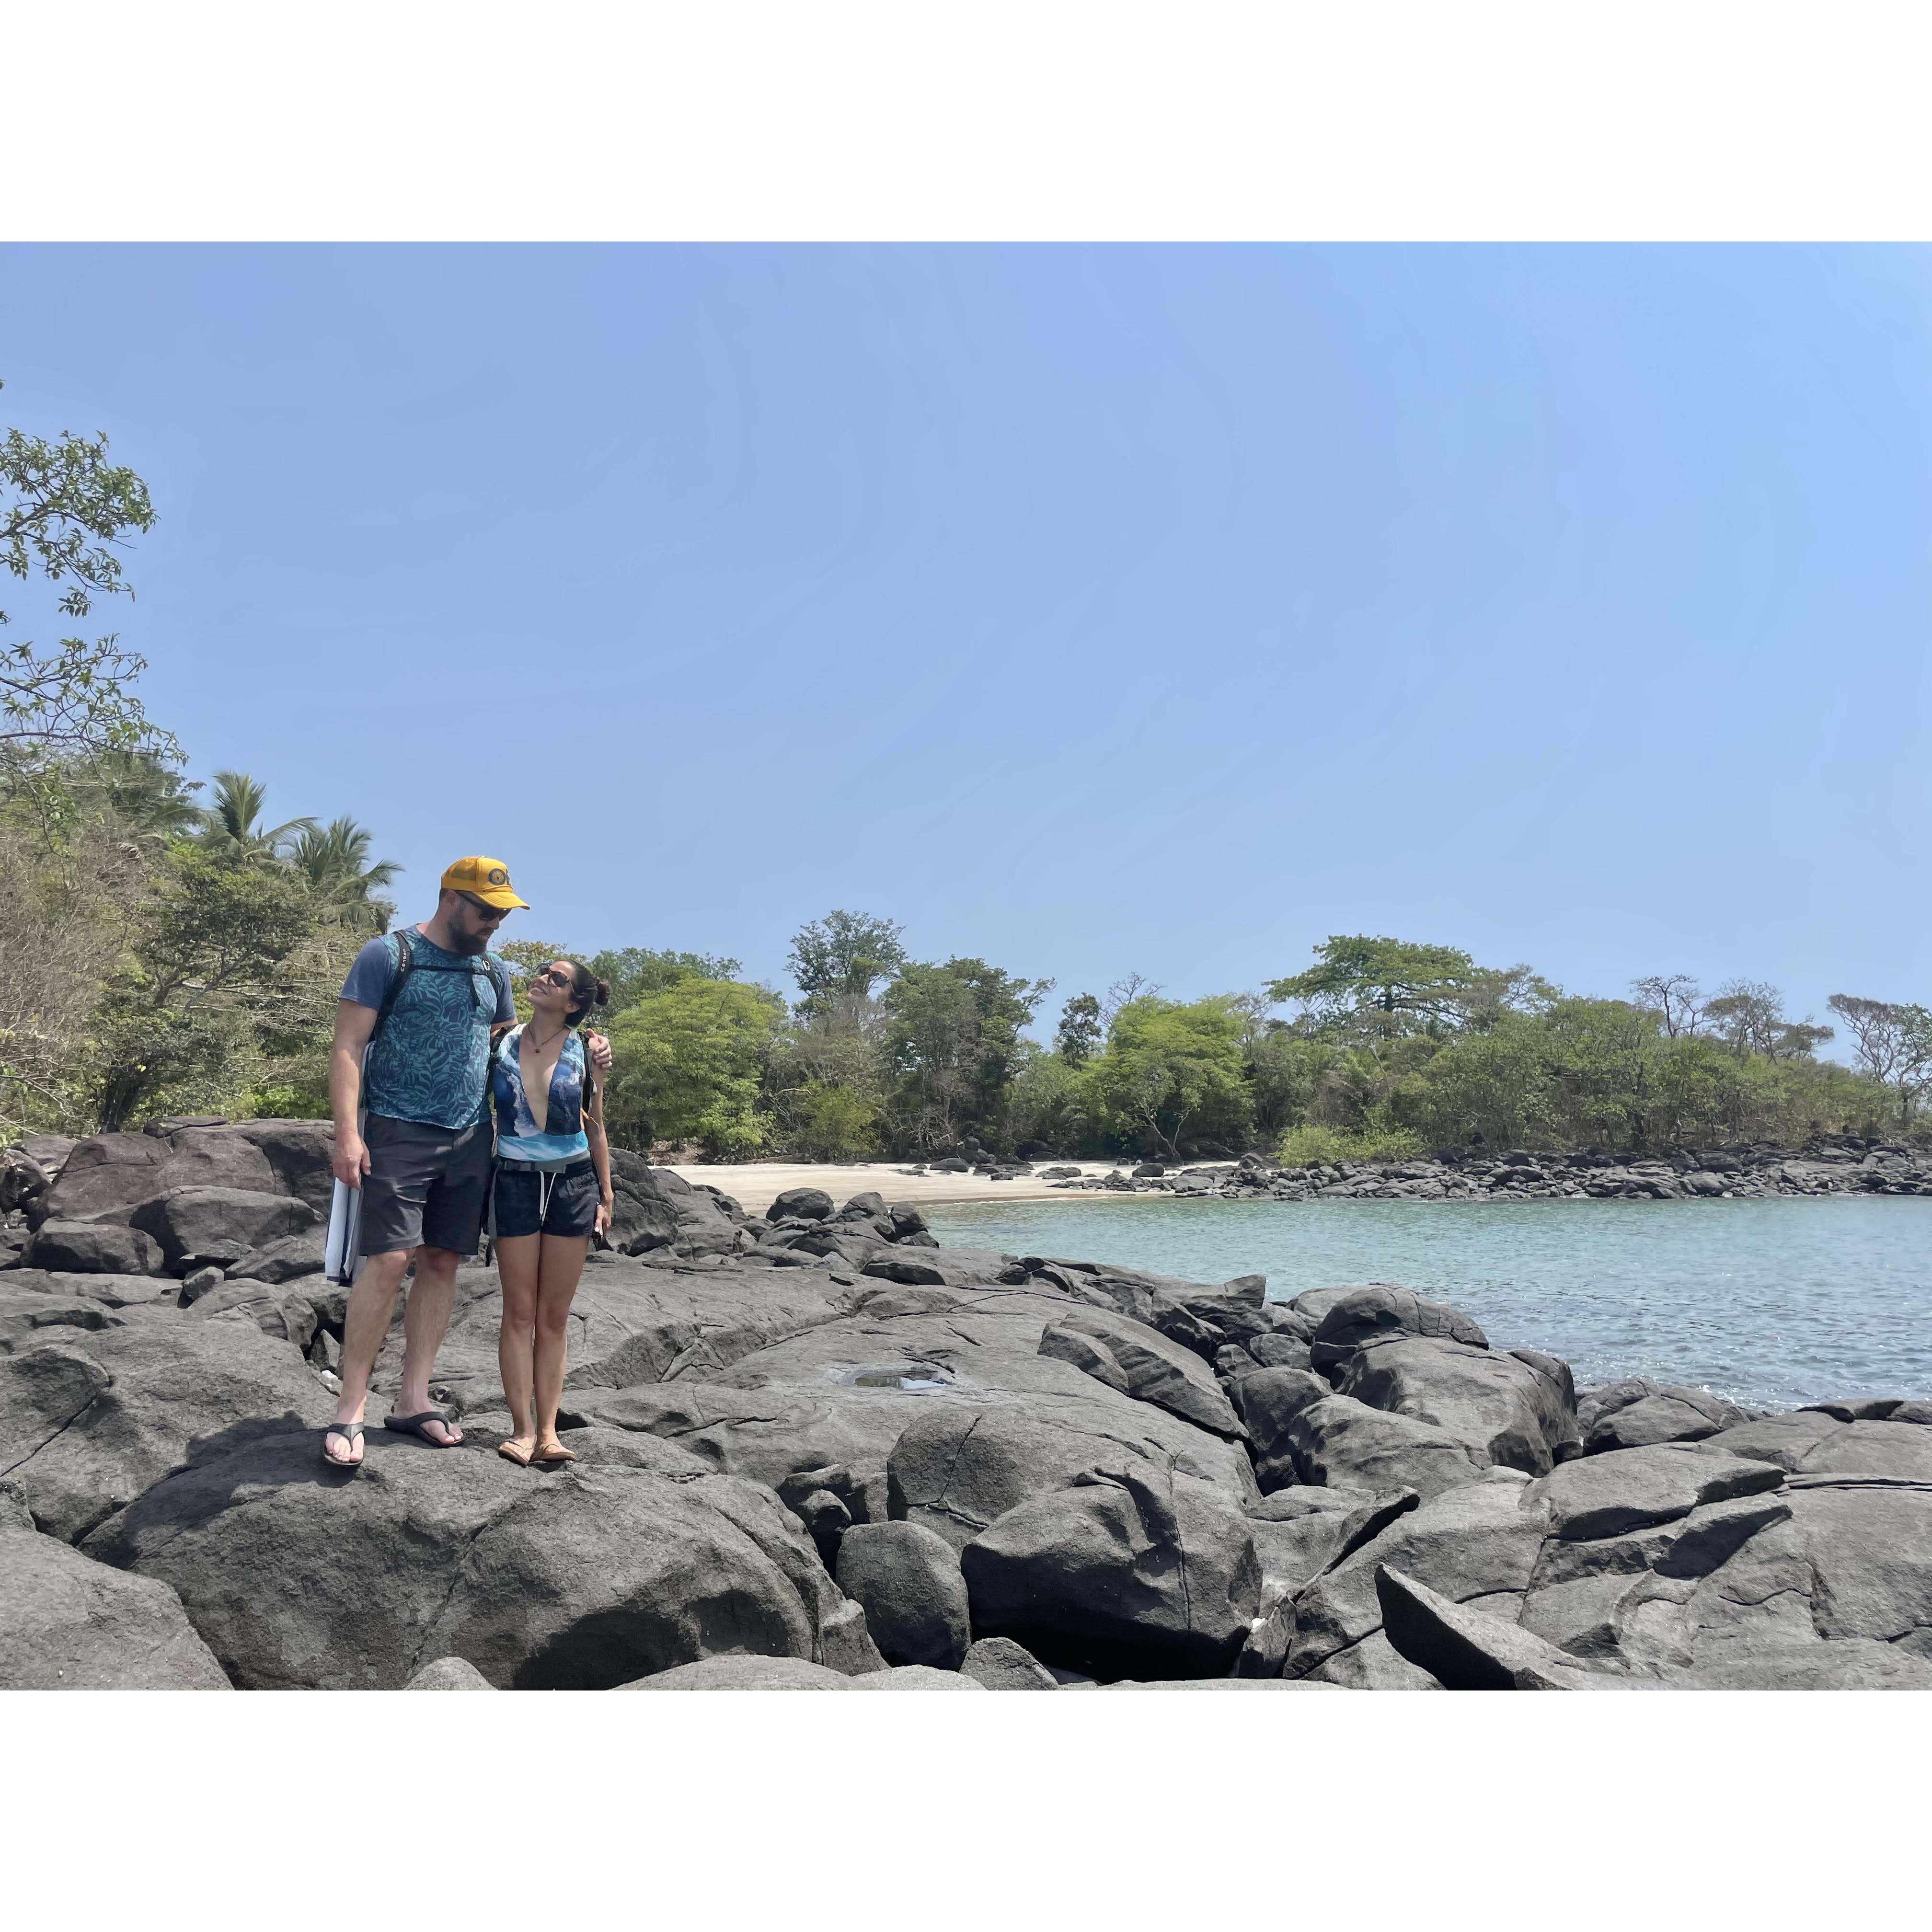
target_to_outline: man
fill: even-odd
[[[486,1213],[492,1170],[492,1136],[488,1116],[488,1072],[493,1030],[515,1021],[508,973],[486,948],[507,913],[527,905],[511,888],[507,868],[487,856],[459,859],[443,873],[436,915],[407,934],[408,969],[398,982],[404,950],[398,934],[370,942],[355,960],[339,999],[330,1073],[336,1178],[362,1192],[359,1250],[366,1262],[347,1301],[338,1418],[323,1436],[323,1458],[336,1467],[355,1468],[363,1460],[363,1421],[369,1376],[389,1328],[398,1290],[413,1256],[417,1272],[406,1304],[402,1383],[385,1426],[442,1448],[460,1443],[462,1432],[429,1401],[429,1378],[452,1310],[457,1264],[476,1252]],[[592,1054],[601,1068],[610,1064],[608,1043],[593,1036]],[[358,1127],[358,1108],[367,1107],[366,1133]]]

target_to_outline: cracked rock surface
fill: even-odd
[[[327,1204],[328,1130],[314,1123],[188,1124],[18,1154],[8,1212],[46,1234],[0,1276],[0,1684],[44,1687],[948,1689],[1194,1686],[1238,1688],[1932,1688],[1932,1402],[1861,1392],[1780,1416],[1749,1415],[1714,1392],[1640,1378],[1578,1391],[1564,1364],[1390,1283],[1325,1288],[1272,1303],[1261,1276],[1202,1284],[1102,1262],[938,1247],[914,1208],[798,1189],[763,1216],[627,1155],[620,1164],[618,1247],[588,1265],[572,1317],[563,1421],[578,1462],[522,1470],[493,1453],[508,1426],[495,1362],[500,1300],[494,1270],[466,1264],[433,1388],[465,1422],[465,1445],[443,1450],[380,1430],[400,1367],[400,1319],[376,1364],[364,1467],[351,1476],[320,1460],[346,1297],[322,1278],[314,1214]]]

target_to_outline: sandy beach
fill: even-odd
[[[1045,1198],[1060,1193],[1053,1182],[1041,1179],[1036,1173],[998,1181],[973,1173],[914,1173],[909,1163],[874,1162],[848,1164],[771,1162],[676,1166],[671,1169],[688,1180],[715,1186],[739,1202],[748,1213],[762,1213],[781,1192],[802,1186],[821,1188],[830,1192],[838,1206],[861,1192],[877,1192],[888,1201],[922,1204]],[[1046,1162],[1046,1166],[1078,1166],[1084,1174],[1102,1176],[1121,1166],[1118,1162]],[[1075,1192],[1064,1198],[1104,1198]]]

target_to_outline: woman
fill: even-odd
[[[528,982],[532,1018],[506,1034],[492,1057],[491,1082],[496,1118],[498,1161],[494,1196],[494,1243],[503,1295],[499,1365],[514,1430],[498,1453],[523,1466],[577,1460],[559,1439],[556,1419],[564,1378],[568,1316],[592,1234],[607,1230],[614,1206],[609,1154],[603,1124],[601,1084],[587,1066],[582,1040],[573,1030],[592,1008],[608,1002],[610,986],[580,964],[560,958]]]

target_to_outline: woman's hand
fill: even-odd
[[[607,1238],[614,1215],[614,1198],[608,1195],[600,1200],[596,1215],[594,1231],[596,1237]]]

